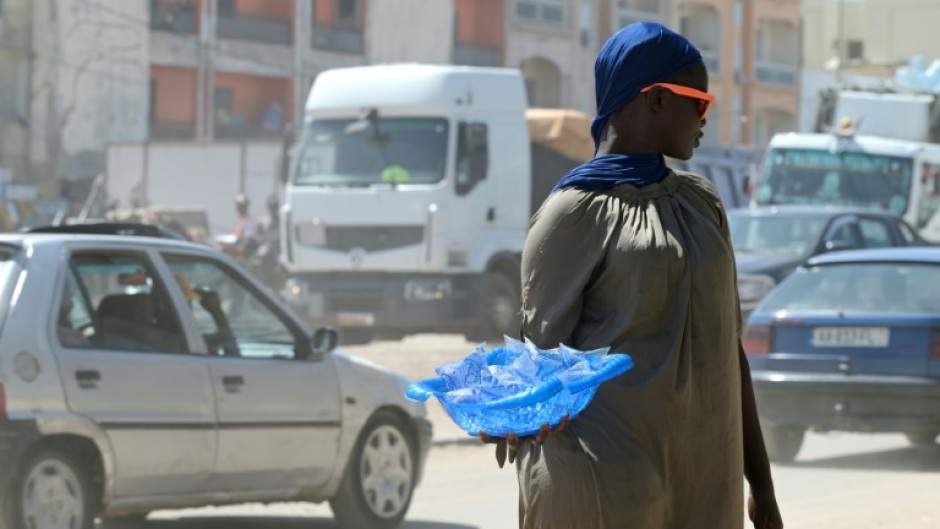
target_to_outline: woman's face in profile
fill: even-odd
[[[700,100],[674,94],[669,94],[665,110],[661,115],[663,127],[659,127],[662,135],[663,154],[669,157],[684,160],[691,158],[695,149],[699,146],[706,120],[700,119]],[[703,63],[701,62],[671,79],[670,83],[686,86],[704,92],[708,91],[708,73]]]

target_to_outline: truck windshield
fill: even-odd
[[[908,210],[912,181],[913,159],[860,152],[832,152],[824,150],[778,148],[771,151],[765,161],[762,178],[756,193],[756,204],[761,205],[788,204],[820,204],[864,207],[889,211],[898,215],[904,215]]]
[[[429,184],[441,181],[445,174],[448,125],[446,119],[430,118],[375,118],[369,121],[351,120],[319,120],[308,123],[301,140],[301,147],[293,181],[294,185],[343,186],[359,186],[413,184]]]

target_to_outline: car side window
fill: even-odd
[[[294,359],[296,355],[296,338],[290,327],[237,272],[216,261],[198,257],[168,254],[164,256],[190,306],[194,318],[204,338],[210,355],[252,359]]]
[[[858,248],[862,246],[855,229],[855,223],[847,222],[833,227],[830,231],[826,239],[827,243],[833,243],[839,246],[854,248]]]
[[[159,277],[144,254],[135,252],[80,252],[71,257],[71,280],[66,282],[67,294],[62,295],[63,305],[71,299],[72,305],[66,318],[72,330],[79,330],[95,348],[119,351],[161,353],[189,353],[178,316]],[[60,307],[60,323],[67,307]],[[86,315],[76,305],[85,307]]]
[[[74,269],[70,269],[66,277],[66,282],[60,296],[60,300],[56,318],[56,332],[58,341],[62,347],[74,349],[92,349],[96,340],[96,329],[92,313],[85,298],[79,281],[76,277]]]
[[[889,226],[882,221],[875,219],[860,219],[859,226],[866,247],[872,248],[889,247],[893,246],[891,234]]]

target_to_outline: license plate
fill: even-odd
[[[338,312],[334,314],[333,318],[335,325],[342,327],[371,327],[375,325],[375,315],[371,313],[359,312]]]
[[[890,330],[886,327],[816,327],[813,332],[812,345],[816,347],[860,347],[881,348],[889,346]]]

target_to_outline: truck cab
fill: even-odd
[[[285,290],[286,297],[309,321],[338,327],[343,343],[363,343],[377,336],[397,337],[416,332],[511,333],[518,332],[519,300],[519,258],[531,209],[530,140],[525,115],[527,104],[524,79],[515,69],[400,64],[329,70],[318,76],[305,105],[306,119],[293,151],[282,210],[282,263],[291,276]]]

